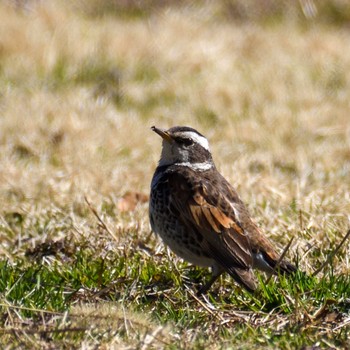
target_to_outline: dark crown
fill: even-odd
[[[193,128],[186,126],[175,126],[169,129],[168,130],[169,133],[172,134],[184,132],[193,132],[199,135],[200,136],[204,137],[204,135],[203,135]]]

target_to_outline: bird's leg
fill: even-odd
[[[197,295],[199,296],[207,292],[213,284],[220,276],[224,271],[224,269],[220,267],[214,266],[212,269],[212,275],[209,281],[198,290]]]

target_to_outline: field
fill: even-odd
[[[287,2],[222,1],[164,2],[162,1],[45,1],[0,2],[0,340],[3,349],[275,349],[350,349],[350,240],[342,241],[349,229],[350,214],[350,7],[347,1],[325,1],[317,5],[313,1]],[[258,292],[252,295],[242,290],[225,274],[204,297],[197,297],[195,292],[210,272],[186,263],[172,254],[150,230],[148,218],[148,198],[150,182],[160,154],[161,139],[149,129],[153,125],[166,128],[176,125],[190,125],[208,137],[217,167],[237,189],[258,224],[282,252],[293,237],[292,243],[286,254],[303,272],[290,277],[257,275],[260,282]]]

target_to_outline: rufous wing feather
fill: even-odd
[[[207,190],[204,183],[194,184],[188,184],[181,174],[173,174],[169,179],[172,201],[174,207],[180,220],[187,226],[189,230],[194,230],[203,237],[202,242],[202,248],[210,255],[233,277],[240,283],[245,285],[248,290],[255,290],[256,286],[253,273],[251,269],[253,261],[249,238],[245,235],[244,231],[235,217],[233,212],[224,212],[220,206],[214,204],[215,198],[208,199]],[[220,197],[220,203],[222,203],[227,199]]]

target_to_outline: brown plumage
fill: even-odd
[[[186,127],[175,127],[166,131],[153,127],[153,130],[163,138],[163,147],[160,161],[152,180],[150,200],[150,220],[152,228],[174,252],[186,260],[196,265],[207,267],[212,267],[213,273],[211,280],[200,289],[202,293],[208,290],[212,284],[223,272],[227,272],[240,284],[252,293],[257,287],[252,268],[257,268],[269,273],[274,273],[278,259],[278,255],[270,242],[260,231],[251,218],[245,206],[234,189],[217,170],[212,159],[208,142],[205,137],[192,128]],[[290,273],[296,270],[294,266],[283,259],[277,270],[286,273]]]

